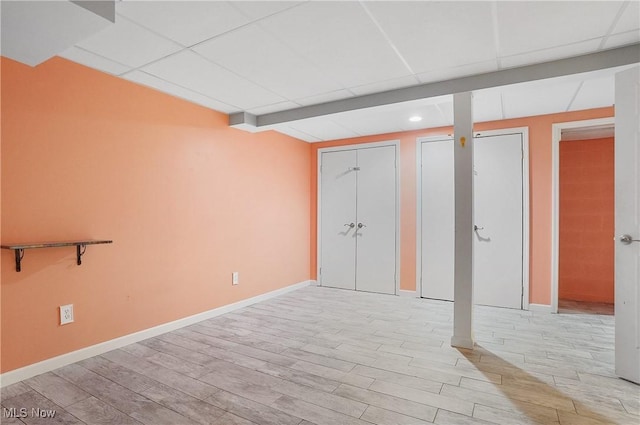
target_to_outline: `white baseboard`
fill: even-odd
[[[412,291],[408,290],[399,290],[398,295],[398,296],[402,297],[406,297],[417,298],[417,294],[415,290]]]
[[[530,302],[528,310],[532,312],[539,313],[551,314],[552,310],[550,305],[536,304],[531,304]]]
[[[308,280],[240,301],[187,317],[117,338],[84,348],[17,369],[0,374],[0,388],[16,383],[40,374],[48,372],[85,359],[96,356],[115,349],[169,332],[187,326],[258,303],[310,285],[313,281]]]

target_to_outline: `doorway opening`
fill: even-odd
[[[558,293],[559,313],[584,313],[614,315],[614,246],[611,236],[614,232],[614,129],[613,124],[593,127],[562,130],[559,151],[559,270]]]
[[[613,118],[602,119],[554,125],[554,206],[552,304],[552,311],[570,314],[598,314],[613,315],[615,286],[614,275],[614,164],[614,127]]]

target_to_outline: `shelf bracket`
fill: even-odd
[[[23,259],[24,255],[24,249],[15,249],[15,255],[16,271],[19,272],[21,271],[21,260]]]
[[[84,244],[77,244],[76,246],[77,260],[77,264],[78,266],[82,264],[82,254],[83,256],[86,250],[86,245]]]

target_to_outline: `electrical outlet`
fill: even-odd
[[[239,283],[239,272],[233,272],[232,275],[232,285],[238,285]]]
[[[74,322],[74,319],[73,304],[67,304],[69,305],[64,305],[59,307],[60,313],[60,325],[63,325],[68,324]]]

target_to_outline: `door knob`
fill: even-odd
[[[620,242],[627,245],[631,244],[633,242],[640,242],[640,240],[636,239],[633,239],[631,235],[626,234],[621,236],[620,237]]]
[[[368,227],[366,225],[362,223],[358,223],[358,228],[360,229],[364,227]]]
[[[476,225],[474,225],[474,231],[483,230],[484,230],[484,227],[480,227]]]
[[[355,226],[355,225],[353,222],[351,223],[344,224],[344,226],[351,228],[354,228]]]

